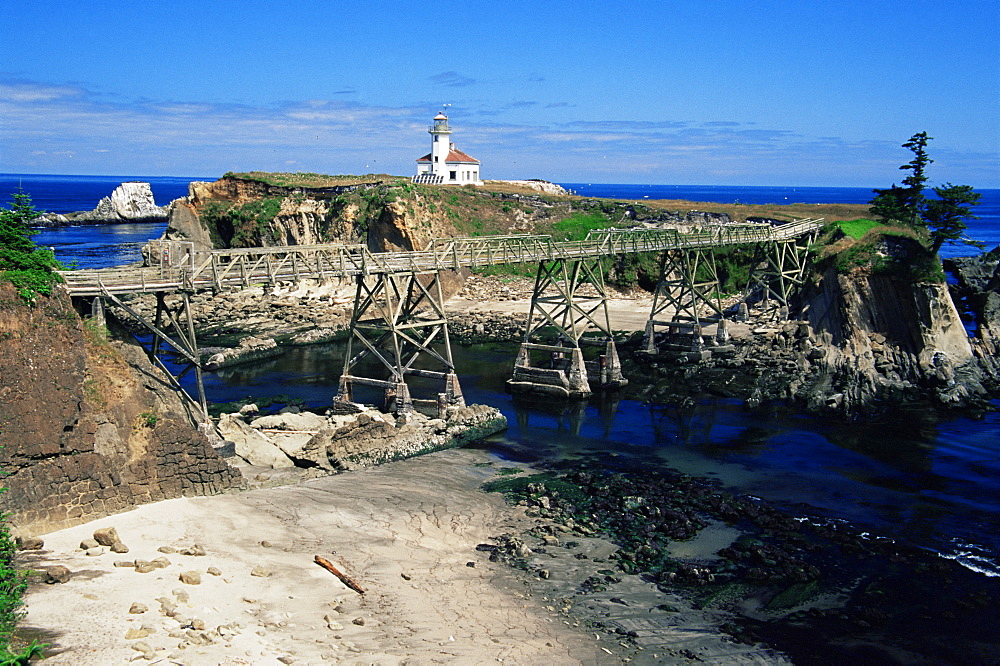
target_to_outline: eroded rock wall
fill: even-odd
[[[133,505],[175,497],[218,493],[240,485],[242,477],[219,457],[206,438],[192,427],[184,405],[136,346],[108,340],[101,331],[84,324],[74,311],[68,297],[58,290],[51,298],[40,297],[33,308],[23,304],[9,284],[0,285],[0,465],[7,474],[0,503],[17,534],[28,535],[44,533],[129,509]]]
[[[808,296],[803,316],[810,326],[814,343],[824,351],[813,360],[820,370],[811,382],[810,403],[825,401],[847,412],[862,411],[889,396],[926,392],[945,405],[960,405],[984,396],[983,376],[969,339],[945,283],[910,283],[900,277],[837,273],[829,269]]]

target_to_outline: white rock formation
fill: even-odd
[[[564,195],[569,193],[566,189],[559,185],[548,181],[532,179],[530,180],[506,180],[486,181],[487,184],[492,183],[504,183],[522,186],[535,190],[544,194],[557,195]]]
[[[110,222],[119,221],[143,220],[153,218],[165,218],[167,214],[167,207],[161,207],[156,205],[149,183],[134,181],[123,183],[116,188],[109,197],[102,198],[94,210],[81,215],[79,219],[96,219],[105,220]]]

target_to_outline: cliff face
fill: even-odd
[[[622,221],[652,224],[687,225],[709,225],[729,222],[729,216],[723,213],[663,211],[625,202],[548,196],[528,187],[524,193],[491,191],[487,188],[419,186],[405,182],[369,182],[321,188],[277,186],[246,178],[227,176],[217,181],[191,183],[188,197],[172,202],[166,234],[167,239],[194,241],[196,249],[307,244],[337,242],[366,244],[372,251],[420,250],[434,238],[505,233],[550,233],[553,225],[574,215],[601,216],[608,225]]]
[[[899,398],[918,393],[929,394],[943,405],[960,405],[986,396],[983,383],[986,379],[945,283],[912,283],[900,277],[838,274],[831,269],[824,273],[807,297],[803,316],[812,328],[814,341],[823,351],[812,360],[819,368],[805,399],[814,407],[825,406],[847,412],[865,411],[885,399]]]
[[[8,476],[2,482],[7,488],[0,499],[15,531],[22,535],[44,533],[128,509],[133,505],[185,495],[214,494],[239,485],[241,477],[218,457],[206,438],[192,428],[182,403],[136,346],[107,340],[102,332],[82,323],[66,295],[59,290],[50,298],[40,298],[34,307],[26,306],[7,283],[0,286],[0,387],[0,464]]]

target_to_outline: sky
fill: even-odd
[[[913,156],[900,145],[918,131],[930,133],[930,185],[948,183],[1000,188],[1000,4],[993,0],[772,1],[744,0],[417,2],[334,0],[21,1],[0,2],[0,173],[217,177],[227,171],[295,171],[337,174],[415,174],[415,160],[431,150],[427,128],[435,114],[446,108],[457,147],[480,160],[483,178],[539,178],[558,182],[885,187],[906,177],[898,168]]]

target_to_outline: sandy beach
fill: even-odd
[[[45,664],[86,666],[133,662],[196,665],[348,663],[352,664],[455,663],[570,664],[730,662],[773,663],[782,659],[766,650],[733,643],[716,630],[722,619],[686,606],[683,600],[629,575],[602,594],[577,596],[578,583],[601,568],[615,546],[601,539],[573,537],[572,552],[555,537],[523,539],[532,549],[529,572],[518,571],[489,559],[490,552],[475,548],[499,535],[521,535],[547,521],[526,517],[523,508],[506,506],[499,495],[483,493],[478,487],[501,467],[516,466],[480,450],[447,450],[370,469],[236,494],[169,500],[44,536],[45,550],[28,554],[28,566],[38,569],[62,564],[73,573],[65,583],[34,583],[27,597],[28,616],[24,624],[50,645]],[[115,553],[104,547],[84,552],[79,545],[103,527],[114,527],[129,553]],[[322,555],[366,590],[360,595],[312,560]],[[142,574],[132,563],[165,558],[169,564]],[[670,614],[650,610],[669,605]]]
[[[609,657],[594,636],[566,626],[538,603],[494,580],[511,573],[476,552],[476,545],[501,532],[518,529],[518,520],[499,498],[476,489],[493,470],[473,465],[487,454],[469,451],[448,451],[381,467],[302,483],[223,496],[169,500],[45,536],[45,551],[32,566],[64,565],[74,573],[66,584],[34,584],[27,598],[27,625],[41,630],[52,645],[46,664],[123,664],[152,652],[152,663],[200,664],[357,663],[608,663]],[[115,527],[130,553],[88,555],[78,546],[100,527]],[[312,560],[321,554],[365,588],[365,595],[357,594]],[[170,565],[144,574],[114,562],[168,558]],[[203,547],[205,556],[159,552],[162,545],[179,551],[196,545]],[[181,572],[199,572],[201,584],[184,584]],[[180,615],[170,618],[162,610],[175,605]],[[135,603],[147,607],[144,613],[129,613]]]

